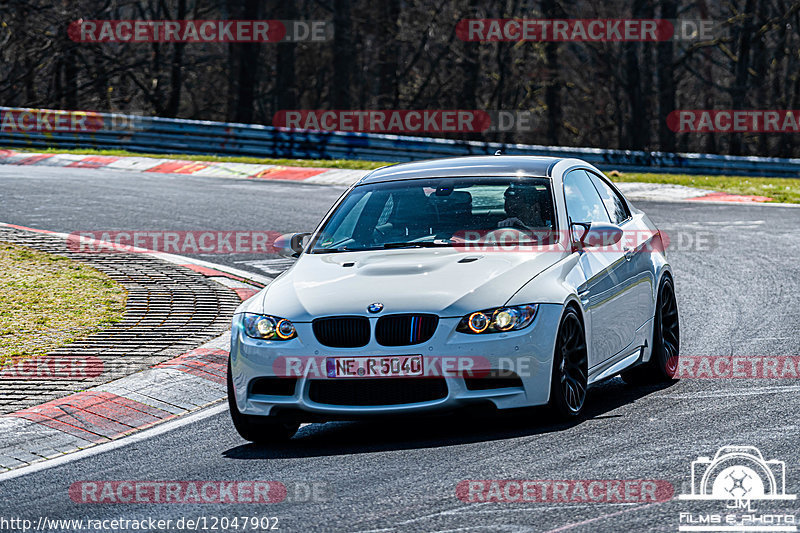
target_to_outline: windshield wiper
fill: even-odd
[[[436,240],[434,241],[403,242],[398,242],[386,243],[382,245],[385,249],[398,248],[420,248],[443,247],[448,247],[453,245],[449,241],[441,240]]]
[[[325,248],[313,249],[311,253],[335,253],[342,252],[359,251],[363,251],[368,249],[366,248],[352,248],[345,246],[341,246],[336,248]]]
[[[374,250],[380,248],[388,249],[407,248],[421,248],[444,247],[452,246],[451,241],[440,239],[433,241],[405,242],[393,242],[371,247],[354,247],[342,246],[334,248],[327,248],[313,249],[311,253],[333,253],[344,252],[365,251]]]

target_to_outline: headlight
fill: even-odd
[[[486,333],[497,333],[522,329],[530,325],[535,317],[538,307],[537,303],[519,306],[495,308],[474,312],[462,318],[456,330],[463,333],[475,334]]]
[[[248,336],[253,338],[271,340],[288,340],[297,336],[295,327],[289,320],[274,316],[245,313],[242,317],[241,321],[243,329]]]

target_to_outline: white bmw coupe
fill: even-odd
[[[549,405],[560,417],[578,417],[583,410],[588,386],[619,374],[628,382],[670,380],[676,374],[679,352],[679,322],[672,272],[663,252],[666,240],[644,213],[634,207],[596,167],[577,159],[501,155],[455,158],[398,164],[373,171],[346,190],[314,232],[281,237],[274,245],[285,254],[297,257],[295,264],[237,310],[233,319],[227,394],[234,425],[243,438],[257,443],[284,440],[295,434],[300,422],[439,412],[482,405],[502,409]]]

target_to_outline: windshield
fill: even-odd
[[[549,178],[492,177],[460,177],[455,178],[417,179],[361,185],[353,189],[328,219],[311,248],[311,253],[325,253],[390,248],[453,246],[463,243],[484,242],[502,232],[504,245],[512,240],[519,244],[549,244],[555,241],[555,217]]]

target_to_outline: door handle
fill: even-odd
[[[635,249],[627,247],[625,248],[624,249],[624,254],[626,261],[630,261],[635,253]]]

